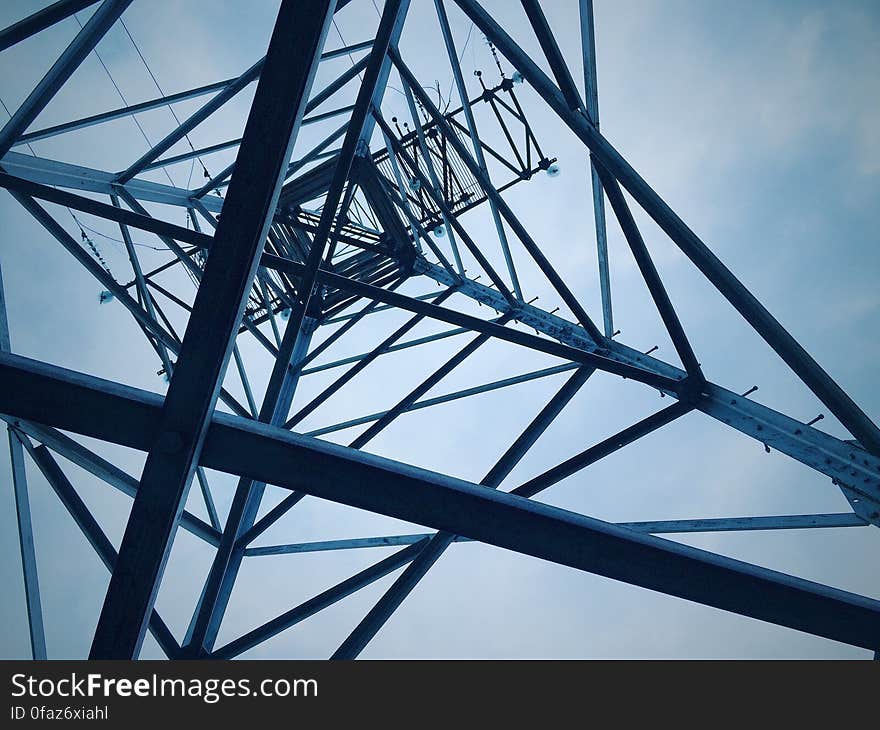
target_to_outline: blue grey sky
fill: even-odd
[[[880,389],[876,387],[880,205],[880,9],[875,2],[595,1],[600,115],[603,133],[871,416],[880,419]],[[367,657],[866,657],[867,652],[489,547],[460,543],[448,551],[363,653]],[[849,508],[830,480],[701,414],[691,414],[540,495],[545,502],[610,521],[835,512]],[[98,305],[99,285],[5,192],[0,195],[0,252],[14,352],[162,393],[158,360],[121,305]],[[279,3],[185,0],[136,0],[122,17],[167,94],[238,75],[264,53]],[[709,379],[739,392],[758,384],[754,399],[806,422],[824,409],[645,215],[635,215]],[[565,380],[561,375],[406,415],[368,446],[369,451],[477,482]],[[561,176],[540,175],[511,189],[505,197],[595,320],[601,320],[586,151],[526,85],[518,94],[547,154],[559,158]],[[50,657],[72,658],[86,655],[109,577],[36,469],[28,470]],[[876,559],[880,536],[875,527],[690,536],[676,540],[880,599]],[[247,558],[219,637],[224,643],[381,558],[385,549]],[[597,373],[503,484],[510,488],[667,404],[646,387]],[[458,337],[385,357],[301,424],[304,431],[387,408],[468,340]],[[678,363],[615,221],[608,217],[615,324],[623,342]],[[395,577],[389,576],[244,656],[317,658],[329,656]],[[0,454],[0,577],[0,657],[24,657],[29,650],[6,447]],[[420,528],[308,498],[260,539],[263,544],[416,532]],[[148,147],[131,118],[34,144],[37,155],[107,170],[122,170]],[[71,18],[0,55],[0,98],[13,112],[79,28]],[[183,634],[212,555],[208,548],[181,531],[156,605],[179,638]],[[449,94],[451,76],[431,1],[413,0],[400,52],[420,78]],[[35,129],[118,106],[122,101],[93,54],[33,125]],[[431,393],[435,395],[558,363],[554,359],[503,343],[490,343]],[[157,91],[121,27],[116,25],[97,48],[129,104],[155,97]],[[66,462],[71,479],[117,546],[131,500]],[[487,46],[464,15],[447,3],[466,81],[475,94],[474,68],[496,78]],[[547,0],[541,4],[577,80],[582,79],[577,1]],[[369,0],[356,0],[340,14],[327,40],[330,48],[372,37],[379,17]],[[354,329],[322,362],[368,350],[407,318],[389,311]],[[239,136],[253,88],[192,133],[196,147]],[[540,51],[518,2],[486,0],[493,15],[542,66]],[[563,305],[517,243],[513,252],[525,294],[548,310]],[[461,218],[495,265],[502,260],[486,206]],[[144,455],[84,440],[91,448],[138,476]],[[242,350],[261,389],[272,365],[250,338],[240,338]],[[166,108],[137,117],[153,143],[175,125]],[[96,234],[94,239],[119,279],[129,280],[122,246]],[[306,403],[341,371],[304,377],[293,407]],[[31,13],[43,3],[10,1],[0,4],[0,27]],[[293,154],[296,159],[335,127],[334,122],[303,129]],[[201,185],[201,170],[186,163],[168,169],[175,186]],[[211,474],[221,515],[229,507],[235,479]],[[345,57],[322,65],[315,83],[318,89],[351,63]],[[382,112],[406,118],[405,99],[391,87]],[[489,142],[501,140],[483,108],[477,122]],[[409,281],[403,290],[417,295],[438,288],[428,279]],[[183,210],[149,205],[151,211],[183,225]],[[204,159],[214,173],[235,158],[226,151]],[[119,237],[111,225],[82,215],[82,220],[106,236]],[[191,299],[192,287],[181,274],[164,280]],[[67,211],[49,206],[70,232],[79,235]],[[849,438],[826,412],[821,429]],[[456,296],[449,303],[484,316],[485,311]],[[142,247],[145,267],[168,256]],[[440,331],[439,324],[421,323],[411,336]],[[357,434],[354,429],[326,437],[347,444]],[[198,107],[198,99],[175,107],[180,118]],[[194,489],[188,508],[205,514]],[[162,655],[149,637],[143,656]],[[270,488],[266,509],[285,494]],[[156,247],[159,241],[144,233],[137,241]],[[338,96],[351,102],[353,85]],[[169,183],[161,172],[146,178]],[[241,393],[234,375],[228,389]]]

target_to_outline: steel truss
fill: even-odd
[[[0,184],[131,314],[170,380],[165,397],[13,354],[4,302],[0,299],[0,410],[7,424],[33,657],[47,656],[24,462],[29,456],[112,575],[92,645],[91,658],[137,658],[148,629],[169,657],[234,657],[399,569],[397,578],[332,656],[355,658],[452,543],[478,541],[870,650],[880,649],[880,602],[655,537],[671,533],[880,526],[880,430],[653,190],[599,131],[592,0],[580,0],[585,84],[583,98],[537,0],[521,1],[553,78],[549,77],[476,0],[453,1],[515,71],[469,98],[444,0],[433,0],[460,104],[442,111],[398,50],[410,0],[386,0],[373,39],[331,50],[324,48],[329,26],[347,0],[282,1],[267,54],[240,76],[47,128],[31,129],[34,121],[132,1],[104,0],[0,133]],[[699,411],[829,477],[853,508],[848,513],[610,523],[547,506],[532,498],[558,482],[693,411]],[[708,381],[639,231],[624,189],[853,436],[844,441]],[[552,167],[516,96],[522,79],[589,150],[602,306],[601,330],[504,198],[504,190]],[[364,448],[402,414],[563,373],[564,384],[477,484],[370,454]],[[267,555],[393,546],[400,550],[219,648],[216,639],[243,559]],[[506,479],[597,369],[669,395],[670,405],[518,485],[502,491]],[[107,172],[22,153],[22,145],[206,95],[210,99],[122,172]],[[378,358],[462,334],[471,339],[389,408],[307,432],[301,422]],[[681,368],[622,344],[614,336],[606,232],[606,201],[626,240],[678,356]],[[255,546],[255,540],[309,495],[423,525],[438,532]],[[153,606],[178,527],[211,545],[215,555],[185,636],[175,637]],[[492,339],[553,356],[560,364],[428,398],[429,391]],[[122,234],[131,266],[130,282],[120,282],[46,209],[48,203],[112,221]],[[54,456],[64,457],[134,500],[123,538],[116,550]],[[175,145],[253,82],[257,89],[241,136],[181,153]],[[146,180],[144,174],[226,149],[237,149],[234,163],[191,191]],[[409,319],[366,353],[315,364],[353,329],[368,330],[371,315],[390,307],[408,313]],[[547,312],[525,299],[511,252],[523,250],[558,294],[568,313]],[[62,0],[0,32],[1,51],[97,2]],[[62,431],[138,449],[148,455],[140,479],[128,474]],[[254,390],[237,338],[253,338],[274,362],[262,401]],[[229,515],[221,522],[206,468],[239,476]],[[143,232],[157,236],[171,256],[160,267],[145,272],[132,239]],[[499,244],[472,237],[462,216],[483,203],[490,209]],[[341,367],[341,375],[310,401],[293,404],[301,377]],[[404,122],[383,116],[383,100],[392,72],[398,76],[411,118]],[[319,90],[312,86],[321,61],[362,53],[343,74]],[[345,120],[307,153],[295,144],[302,126]],[[160,283],[168,269],[184,270],[198,285],[192,300]],[[187,227],[152,215],[143,205],[158,203],[187,210]],[[209,521],[184,509],[193,479],[199,484]],[[418,297],[398,291],[409,280],[435,281],[441,289]],[[318,437],[365,424],[366,428],[346,447]],[[286,498],[260,517],[266,485],[290,490]],[[354,103],[328,110],[324,104],[352,84],[358,88]],[[449,327],[433,335],[407,338],[417,323],[434,320]],[[491,135],[477,129],[474,111],[485,105],[496,125]],[[170,306],[188,318],[182,337],[171,325]],[[237,377],[245,403],[225,387]],[[477,263],[479,276],[466,273],[463,255]],[[316,345],[312,336],[326,326],[334,330]],[[467,302],[485,305],[479,317]],[[498,252],[505,267],[492,267]]]

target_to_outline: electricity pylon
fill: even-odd
[[[880,430],[602,135],[599,128],[594,35],[591,0],[580,0],[585,94],[574,78],[537,0],[521,0],[529,28],[539,42],[550,77],[476,0],[453,0],[490,46],[499,76],[478,75],[481,92],[469,98],[444,0],[434,0],[437,27],[450,63],[458,104],[437,102],[400,53],[410,0],[385,0],[373,39],[332,50],[325,43],[335,13],[363,0],[282,1],[266,56],[232,79],[42,129],[31,129],[38,116],[132,1],[104,0],[0,132],[0,185],[100,283],[102,300],[126,309],[151,346],[169,387],[163,396],[13,354],[4,306],[0,308],[0,411],[8,425],[32,650],[38,659],[46,653],[24,463],[29,455],[112,575],[90,652],[93,658],[137,658],[148,629],[169,657],[234,657],[397,570],[398,577],[352,632],[341,637],[333,658],[356,657],[446,550],[455,542],[478,541],[863,648],[880,648],[880,602],[656,537],[668,533],[880,525]],[[851,504],[851,512],[613,524],[548,506],[535,499],[542,491],[696,410],[826,476]],[[714,383],[704,371],[642,237],[624,190],[849,432],[842,440]],[[563,373],[565,382],[477,484],[372,454],[365,447],[393,422],[412,411]],[[540,233],[528,231],[508,202],[507,189],[560,170],[519,104],[520,87],[539,98],[589,151],[602,309],[600,327],[542,249]],[[395,553],[220,647],[216,638],[244,559],[264,554],[398,546]],[[506,479],[597,370],[668,397],[670,405],[516,486]],[[25,154],[21,146],[142,112],[211,96],[122,172],[110,172]],[[469,341],[444,363],[424,359],[425,379],[382,411],[306,432],[301,422],[377,360],[404,349],[463,334]],[[672,343],[678,365],[615,340],[606,238],[606,202],[616,219]],[[432,532],[255,547],[256,539],[310,496],[423,525]],[[213,556],[185,636],[175,636],[154,607],[176,530],[183,529],[212,546]],[[428,398],[427,393],[488,342],[508,342],[513,353],[531,350],[557,359],[556,366]],[[79,495],[55,456],[61,456],[131,497],[133,506],[117,550]],[[111,273],[97,245],[82,227],[79,240],[46,208],[47,203],[117,224],[132,271],[127,280]],[[257,87],[244,130],[231,140],[179,152],[195,128],[253,83]],[[191,190],[151,181],[147,173],[224,150],[236,149],[235,162]],[[0,32],[0,52],[97,2],[62,0]],[[145,452],[144,471],[135,479],[63,431]],[[559,297],[563,311],[545,312],[523,293],[516,260],[534,265]],[[317,366],[316,361],[354,330],[373,333],[376,345],[361,355]],[[260,365],[247,362],[236,343],[249,337],[273,362],[261,399],[251,384]],[[238,476],[231,507],[221,522],[207,469]],[[343,372],[307,403],[296,400],[298,381],[308,373],[335,368]],[[312,83],[321,62],[350,55],[352,66],[320,90]],[[148,270],[135,243],[147,233],[163,243],[163,262]],[[334,130],[306,153],[296,144],[302,127],[328,122]],[[469,210],[487,210],[497,236],[478,240],[468,229]],[[392,73],[409,112],[406,120],[382,112]],[[388,336],[372,325],[374,314],[390,308],[409,318]],[[183,272],[194,285],[189,295],[162,286],[168,272]],[[192,482],[198,483],[207,521],[186,509]],[[423,338],[406,337],[422,321],[436,321],[448,328]],[[365,425],[348,445],[332,444],[321,436]],[[260,513],[267,486],[288,490],[282,502]],[[354,103],[327,110],[326,101],[354,86]],[[186,210],[185,227],[146,209]],[[439,290],[417,296],[408,285],[415,280],[440,284]],[[186,317],[183,335],[171,322]]]

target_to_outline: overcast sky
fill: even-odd
[[[595,1],[601,131],[876,422],[880,415],[880,389],[876,387],[880,208],[880,12],[875,2]],[[866,657],[867,652],[482,545],[458,543],[445,554],[363,653],[366,657]],[[701,414],[692,414],[542,493],[542,501],[610,521],[841,512],[849,506],[830,480]],[[14,352],[163,393],[155,354],[120,304],[98,305],[99,286],[6,192],[0,192],[0,252]],[[238,75],[265,52],[278,2],[136,0],[122,16],[166,94]],[[737,392],[758,384],[754,399],[806,422],[824,409],[644,214],[635,214],[708,378]],[[403,416],[366,450],[477,482],[567,378],[559,375]],[[601,321],[586,152],[527,85],[516,90],[546,154],[558,158],[562,174],[521,183],[504,196],[595,320]],[[56,659],[86,656],[109,576],[41,476],[29,465],[28,471],[49,654]],[[683,542],[879,599],[878,532],[874,527],[689,536]],[[219,638],[219,646],[389,554],[385,548],[246,559]],[[507,490],[669,403],[645,386],[598,373],[593,376],[501,487]],[[459,336],[382,358],[302,423],[303,432],[389,407],[471,338]],[[33,145],[37,155],[111,171],[125,168],[175,124],[167,108],[138,116],[144,133],[128,118]],[[622,342],[678,363],[615,221],[608,220],[615,324]],[[307,498],[258,541],[269,544],[418,532],[420,527]],[[391,575],[246,654],[245,657],[328,657],[392,581]],[[0,459],[0,581],[0,657],[29,654],[8,455],[4,445]],[[72,18],[0,54],[0,98],[13,113],[80,26]],[[180,531],[156,606],[179,639],[185,631],[213,551]],[[427,86],[438,80],[443,98],[450,94],[451,74],[430,0],[413,0],[401,46],[402,56]],[[37,120],[34,129],[120,106],[123,102],[93,53]],[[493,341],[431,392],[435,395],[556,364],[553,358]],[[159,94],[124,30],[117,23],[97,49],[129,105]],[[131,500],[64,461],[71,480],[117,547]],[[478,93],[473,69],[497,82],[493,59],[481,35],[450,1],[447,5],[469,92]],[[577,0],[545,0],[542,5],[577,81],[582,81]],[[390,312],[372,316],[339,342],[320,362],[367,351],[409,317]],[[369,0],[357,0],[339,14],[326,42],[330,49],[372,37],[379,17]],[[240,136],[253,87],[191,133],[197,148]],[[550,311],[563,303],[511,236],[525,297]],[[117,228],[82,215],[115,276],[125,284],[131,278]],[[486,1],[494,16],[540,64],[540,51],[518,2]],[[461,219],[495,265],[503,262],[486,206]],[[259,391],[272,364],[250,336],[239,343]],[[138,476],[144,455],[82,439],[91,448]],[[303,378],[293,407],[301,406],[342,372],[337,369]],[[167,171],[175,187],[200,186],[202,170],[185,162]],[[298,158],[340,122],[304,127],[293,155]],[[16,21],[45,3],[0,2],[0,27]],[[225,515],[237,480],[211,473],[218,509]],[[407,118],[398,78],[393,75],[382,113]],[[154,236],[137,234],[145,267],[167,260]],[[315,84],[318,89],[351,64],[346,56],[321,65]],[[476,111],[482,135],[500,148],[503,139],[483,106]],[[162,281],[190,301],[194,287],[174,272]],[[408,282],[402,290],[417,295],[439,289],[430,279]],[[234,151],[203,158],[214,174],[234,159]],[[183,225],[183,210],[148,206],[154,214]],[[65,209],[47,206],[77,239],[80,232]],[[486,311],[455,295],[448,304],[486,317]],[[827,412],[820,428],[850,438]],[[446,329],[424,321],[409,334],[414,337]],[[357,89],[352,84],[330,102],[351,103]],[[205,99],[176,105],[181,120]],[[346,445],[359,428],[325,437]],[[197,488],[187,507],[204,516]],[[286,493],[269,488],[264,510]],[[162,656],[149,636],[142,655]],[[238,380],[230,373],[226,387],[240,395]],[[186,321],[178,311],[171,319],[181,332]],[[170,184],[158,171],[146,178]]]

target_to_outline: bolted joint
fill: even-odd
[[[679,397],[679,401],[688,404],[695,409],[701,401],[708,397],[708,393],[704,391],[706,380],[701,371],[697,373],[690,374],[680,382],[677,391]]]

